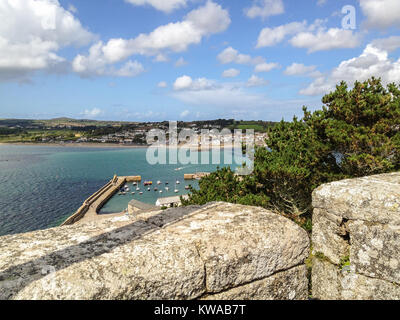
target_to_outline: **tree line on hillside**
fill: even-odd
[[[312,191],[322,184],[338,180],[396,171],[400,170],[400,86],[395,84],[382,85],[381,79],[372,78],[364,82],[356,82],[351,90],[344,81],[336,86],[336,90],[324,96],[322,110],[311,112],[303,107],[304,115],[302,119],[294,117],[292,122],[282,122],[268,129],[267,147],[256,147],[253,175],[237,177],[230,168],[221,168],[199,181],[199,190],[191,189],[191,195],[187,200],[182,199],[183,205],[202,204],[213,201],[222,201],[263,207],[271,209],[292,219],[309,231],[311,227],[312,203]]]

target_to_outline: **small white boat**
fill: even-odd
[[[177,179],[176,184],[180,184],[180,181],[178,180]]]
[[[159,186],[162,182],[161,181],[157,181],[157,183]]]
[[[136,187],[136,191],[139,191],[140,190],[139,186],[137,189]]]
[[[132,192],[132,195],[135,195],[135,192]]]
[[[165,187],[165,190],[168,191],[169,191],[169,187]]]
[[[150,191],[152,189],[149,188],[146,190]]]
[[[160,189],[159,193],[163,193],[162,189],[161,191]]]
[[[180,191],[177,189],[175,189],[174,192],[177,193]]]
[[[131,190],[129,188],[125,188],[125,191],[129,192]]]
[[[144,193],[142,192],[138,193],[141,195]]]

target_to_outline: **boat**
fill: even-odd
[[[161,191],[160,189],[159,193],[163,193],[162,189]]]
[[[157,190],[158,192],[158,188],[154,188],[155,193]]]
[[[142,192],[138,193],[141,195],[144,193]]]
[[[189,186],[185,186],[185,189],[188,190],[191,188]]]
[[[160,185],[162,182],[161,181],[157,181],[157,185]]]
[[[150,191],[152,189],[149,188],[146,190]]]
[[[165,187],[165,190],[168,191],[169,191],[169,187]]]
[[[121,192],[119,192],[118,195],[123,195],[123,193]]]
[[[168,185],[170,183],[166,182],[165,181],[165,185]]]
[[[136,191],[139,191],[141,189],[138,187],[137,186]]]
[[[180,181],[178,180],[177,179],[176,184],[180,184]]]
[[[133,186],[137,186],[137,182],[133,182]]]
[[[131,190],[129,188],[125,188],[125,191],[129,192]]]
[[[151,181],[144,181],[144,186],[149,186],[153,184],[153,182]]]
[[[177,193],[180,191],[177,189],[175,189],[174,192]]]
[[[136,193],[134,192],[130,193],[133,195]]]

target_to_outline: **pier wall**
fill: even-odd
[[[131,181],[141,181],[141,176],[133,176],[131,177],[115,177],[111,180],[105,185],[84,201],[83,205],[70,217],[60,226],[71,225],[80,221],[85,218],[91,218],[95,217],[100,210],[105,204],[126,182]]]

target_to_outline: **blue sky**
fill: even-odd
[[[364,80],[373,75],[382,77],[384,82],[400,82],[400,1],[394,0],[128,0],[0,0],[0,118],[51,118],[63,116],[104,120],[148,121],[171,120],[200,120],[220,118],[234,118],[238,120],[289,120],[295,115],[300,115],[303,104],[313,110],[321,107],[321,97],[332,89],[342,79],[350,84],[357,80]],[[343,25],[342,20],[346,17],[347,24]]]

